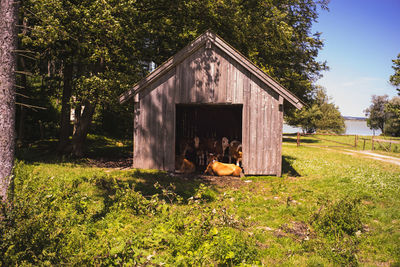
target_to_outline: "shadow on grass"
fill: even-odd
[[[303,143],[317,143],[321,142],[320,140],[308,138],[300,138],[300,144]],[[283,142],[288,143],[297,143],[297,139],[295,138],[291,138],[283,137]]]
[[[156,193],[160,194],[162,189],[156,189],[154,185],[157,183],[160,184],[161,188],[168,188],[172,183],[175,187],[174,192],[185,200],[194,195],[201,184],[209,184],[206,180],[201,179],[197,174],[182,175],[170,174],[166,172],[158,171],[150,172],[139,170],[135,170],[132,176],[139,180],[138,181],[135,186],[135,190],[141,192],[145,196],[156,194]]]
[[[95,181],[95,185],[100,192],[99,196],[103,199],[104,208],[92,217],[92,221],[96,221],[107,215],[111,206],[119,200],[115,197],[118,190],[132,188],[137,192],[147,199],[148,199],[157,194],[159,198],[163,199],[168,203],[176,203],[176,197],[178,196],[183,199],[185,204],[189,198],[194,196],[200,187],[201,183],[207,185],[207,191],[202,195],[202,200],[209,202],[214,201],[214,196],[218,190],[206,180],[202,179],[200,175],[195,174],[187,175],[177,175],[155,170],[145,170],[135,169],[122,178],[115,178],[104,176],[99,178]],[[157,183],[159,186],[155,186]]]
[[[289,156],[284,156],[286,155],[282,156],[282,175],[286,175],[294,177],[298,177],[301,176],[292,165],[292,163],[296,158]]]
[[[31,164],[48,163],[59,164],[63,163],[82,164],[88,163],[91,165],[100,165],[97,167],[119,167],[117,165],[121,165],[120,167],[129,167],[130,165],[129,161],[132,157],[132,141],[123,140],[124,143],[116,142],[116,144],[111,140],[104,137],[94,137],[88,139],[86,144],[85,155],[81,158],[74,157],[69,155],[61,154],[57,152],[58,141],[57,139],[45,140],[41,140],[21,145],[16,148],[16,158]]]

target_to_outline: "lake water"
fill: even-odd
[[[366,120],[345,120],[346,130],[345,134],[354,135],[367,135],[365,136],[372,135],[380,135],[382,131],[378,130],[371,130],[367,125]],[[283,133],[293,133],[302,132],[301,128],[297,127],[293,127],[286,124],[284,124],[283,127]]]

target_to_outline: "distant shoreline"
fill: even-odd
[[[346,130],[345,134],[358,135],[372,136],[381,134],[381,130],[371,130],[367,125],[367,123],[366,118],[361,117],[343,116],[345,122],[346,128]],[[302,129],[299,127],[295,127],[284,124],[283,127],[283,132],[286,133],[293,133],[302,132]]]
[[[346,120],[353,120],[362,121],[366,121],[367,118],[363,117],[358,117],[348,116],[344,116],[342,117]]]

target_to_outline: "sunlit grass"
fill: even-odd
[[[28,244],[40,244],[41,249],[30,252],[37,257],[33,263],[40,265],[49,263],[80,264],[157,264],[183,265],[192,264],[215,264],[233,258],[245,260],[249,264],[298,266],[317,265],[334,266],[338,264],[338,254],[332,253],[330,239],[326,236],[316,233],[312,221],[313,215],[325,207],[326,203],[336,203],[340,200],[360,199],[364,229],[357,238],[356,253],[360,264],[370,266],[395,264],[399,262],[400,226],[400,166],[342,153],[336,149],[303,146],[297,147],[291,142],[285,142],[283,148],[284,166],[283,177],[260,176],[243,178],[241,187],[219,187],[194,178],[182,178],[153,170],[124,170],[90,167],[84,161],[53,161],[43,158],[19,163],[16,169],[15,190],[15,199],[20,211],[28,214],[18,218],[14,234],[6,235],[7,240],[16,240]],[[129,146],[128,142],[92,136],[90,140],[93,153],[100,155],[109,148],[123,155]],[[290,232],[298,225],[310,228],[307,237]],[[8,252],[8,259],[19,259],[16,248]],[[152,199],[157,193],[160,197],[153,204]],[[11,261],[15,263],[24,265],[24,261]],[[343,245],[343,249],[349,249],[348,245]],[[154,187],[157,182],[161,187]],[[26,245],[26,249],[34,247]]]

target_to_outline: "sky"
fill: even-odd
[[[389,82],[389,77],[394,73],[392,60],[400,53],[400,0],[331,0],[328,6],[330,11],[320,10],[318,22],[313,25],[313,32],[322,32],[322,38],[325,44],[318,57],[318,61],[326,61],[331,70],[323,72],[323,77],[316,83],[326,88],[328,94],[339,108],[343,116],[365,117],[364,110],[371,105],[371,95],[382,95],[386,94],[391,97],[397,95],[397,91]]]

